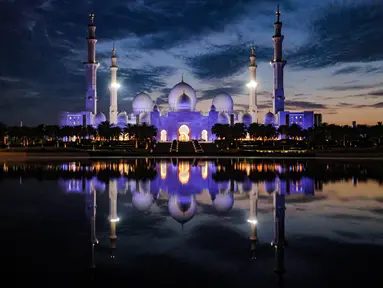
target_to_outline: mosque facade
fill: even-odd
[[[150,96],[146,93],[142,92],[136,95],[132,102],[132,112],[119,111],[117,103],[119,85],[117,81],[117,73],[118,69],[116,51],[113,46],[111,59],[110,74],[111,72],[109,119],[97,108],[97,71],[99,64],[96,60],[96,45],[97,41],[95,31],[94,14],[91,13],[88,28],[88,59],[84,64],[85,68],[87,88],[85,96],[85,110],[80,112],[60,112],[59,122],[60,126],[83,126],[92,125],[96,128],[102,122],[107,121],[122,128],[129,124],[139,124],[146,123],[154,126],[158,129],[157,141],[170,141],[174,140],[187,141],[194,139],[198,140],[211,141],[215,140],[215,135],[211,133],[211,129],[216,123],[225,124],[243,123],[247,126],[254,122],[261,122],[258,118],[257,89],[256,75],[257,67],[254,45],[251,50],[249,69],[250,81],[247,85],[249,92],[249,104],[247,108],[239,112],[234,111],[234,102],[232,96],[223,91],[213,98],[209,112],[196,111],[197,98],[195,89],[188,84],[183,79],[171,89],[168,95],[168,102],[170,109],[162,112]],[[274,56],[271,62],[274,78],[272,98],[273,105],[272,110],[265,114],[263,121],[264,125],[271,125],[275,126],[296,124],[306,129],[314,126],[314,111],[295,112],[285,111],[285,100],[283,84],[285,61],[282,57],[282,44],[284,37],[282,33],[282,23],[280,19],[279,7],[276,13],[276,22],[274,23],[275,33],[272,38],[274,43]]]

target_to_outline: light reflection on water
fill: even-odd
[[[285,160],[275,161],[225,159],[210,161],[193,159],[189,160],[172,160],[134,159],[136,160],[113,161],[41,163],[2,164],[0,188],[2,198],[6,198],[4,191],[23,189],[32,195],[38,191],[49,193],[57,192],[84,203],[90,242],[92,243],[91,265],[97,266],[97,246],[108,248],[110,257],[119,259],[129,251],[133,250],[132,255],[143,253],[168,254],[191,261],[214,264],[216,257],[223,257],[219,267],[230,267],[234,261],[240,262],[246,259],[266,260],[270,256],[263,256],[266,246],[274,245],[274,263],[269,267],[282,275],[285,269],[285,250],[294,251],[294,244],[308,241],[312,238],[323,238],[344,243],[364,243],[381,245],[383,241],[383,194],[381,172],[383,167],[380,162],[366,163]],[[215,247],[227,234],[233,250],[243,239],[248,253],[238,250],[234,260],[229,257],[228,263],[223,255],[233,253]],[[199,244],[191,249],[183,247],[185,241],[195,241]],[[204,238],[213,238],[217,236],[214,245]],[[99,263],[106,261],[100,252]],[[289,245],[285,249],[285,236]]]

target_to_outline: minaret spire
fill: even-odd
[[[249,69],[250,77],[250,81],[247,85],[247,86],[249,90],[249,103],[248,112],[252,117],[252,122],[258,122],[257,119],[258,118],[257,111],[257,98],[256,89],[257,85],[256,78],[256,68],[257,70],[256,59],[254,42],[252,42]]]
[[[87,62],[84,63],[85,67],[86,78],[87,84],[87,90],[85,98],[85,110],[91,112],[95,115],[97,112],[97,87],[96,83],[97,77],[97,70],[100,64],[96,60],[96,45],[97,41],[95,33],[96,27],[94,20],[95,16],[93,12],[89,14],[88,35],[87,41],[88,43],[88,57]]]
[[[275,117],[279,111],[284,111],[284,103],[285,99],[284,95],[283,72],[286,61],[282,59],[282,43],[284,39],[284,35],[282,35],[282,23],[280,20],[280,16],[281,14],[279,8],[278,4],[276,14],[276,22],[274,23],[275,33],[272,38],[274,43],[274,59],[270,63],[273,69],[273,73],[274,83],[272,100],[273,104],[273,112]]]
[[[120,86],[117,82],[117,72],[118,68],[117,63],[117,58],[116,54],[115,43],[113,43],[110,71],[111,73],[110,96],[109,118],[109,122],[114,125],[117,124],[118,103],[117,98],[117,93],[118,89]]]

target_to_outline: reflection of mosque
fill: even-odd
[[[285,194],[277,190],[273,192],[274,235],[272,245],[275,250],[275,265],[274,270],[279,277],[279,281],[284,281],[282,277],[285,272],[284,249],[286,244],[285,235]],[[196,212],[197,202],[194,194],[180,193],[176,193],[169,196],[168,205],[169,212],[178,222],[182,224],[190,220]],[[91,268],[95,268],[95,247],[99,242],[96,235],[96,186],[92,183],[89,190],[85,195],[85,209],[90,225]],[[250,206],[249,217],[247,221],[250,225],[250,236],[252,259],[256,259],[256,254],[258,239],[257,227],[258,223],[258,211],[259,189],[258,184],[254,184],[252,188],[248,191]],[[110,227],[109,234],[111,258],[114,258],[114,252],[116,248],[117,237],[116,226],[119,221],[117,213],[117,198],[118,182],[112,179],[109,183],[109,217]],[[155,199],[153,195],[149,193],[142,193],[135,190],[132,201],[136,208],[143,211],[148,210]],[[222,206],[226,209],[234,204],[234,198],[231,196],[226,199],[225,195],[231,195],[218,193],[219,200],[219,204],[214,204],[220,207],[217,211],[222,211]],[[150,186],[141,186],[139,185],[135,187],[147,188]]]

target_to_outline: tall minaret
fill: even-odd
[[[115,49],[114,45],[113,45],[110,70],[111,72],[110,97],[109,119],[110,124],[116,124],[117,122],[117,115],[118,111],[117,104],[117,91],[120,86],[117,82],[117,72],[118,68],[117,63],[116,49]]]
[[[88,45],[88,57],[87,62],[84,63],[85,67],[87,89],[85,103],[85,110],[91,112],[96,115],[97,111],[97,89],[96,85],[97,71],[99,64],[96,60],[96,46],[97,40],[95,36],[96,25],[94,23],[94,14],[90,12],[89,18],[90,16],[90,22],[88,25],[88,39],[87,37]]]
[[[272,243],[275,249],[275,267],[274,271],[281,277],[285,272],[284,257],[284,249],[286,245],[285,234],[285,195],[279,192],[280,191],[275,191],[274,194],[273,209],[274,207],[274,240]]]
[[[247,85],[247,86],[249,90],[249,111],[248,111],[252,117],[252,122],[258,122],[257,107],[257,98],[256,89],[257,85],[256,78],[256,71],[257,67],[256,62],[255,48],[253,43],[251,48],[250,63],[249,67],[250,77],[250,81]]]
[[[256,259],[256,247],[258,240],[257,228],[258,222],[257,214],[258,212],[258,184],[254,184],[249,196],[250,202],[250,213],[248,221],[250,223],[251,227],[251,233],[250,237],[251,243],[251,247],[252,259]]]
[[[112,255],[111,257],[114,258],[113,252],[116,248],[116,242],[117,238],[116,233],[116,225],[119,220],[118,216],[117,215],[117,181],[118,180],[114,179],[109,181],[109,197],[110,205],[109,212],[110,230],[109,235],[110,243],[110,247]]]
[[[282,22],[280,20],[280,15],[279,6],[278,4],[276,15],[276,21],[274,24],[275,30],[275,34],[272,38],[274,43],[274,59],[270,63],[273,69],[273,76],[274,80],[273,87],[273,94],[272,98],[273,106],[273,112],[275,116],[279,111],[284,111],[284,104],[285,96],[284,98],[283,77],[283,71],[286,61],[282,59],[282,44],[284,37],[281,33],[282,26]]]

